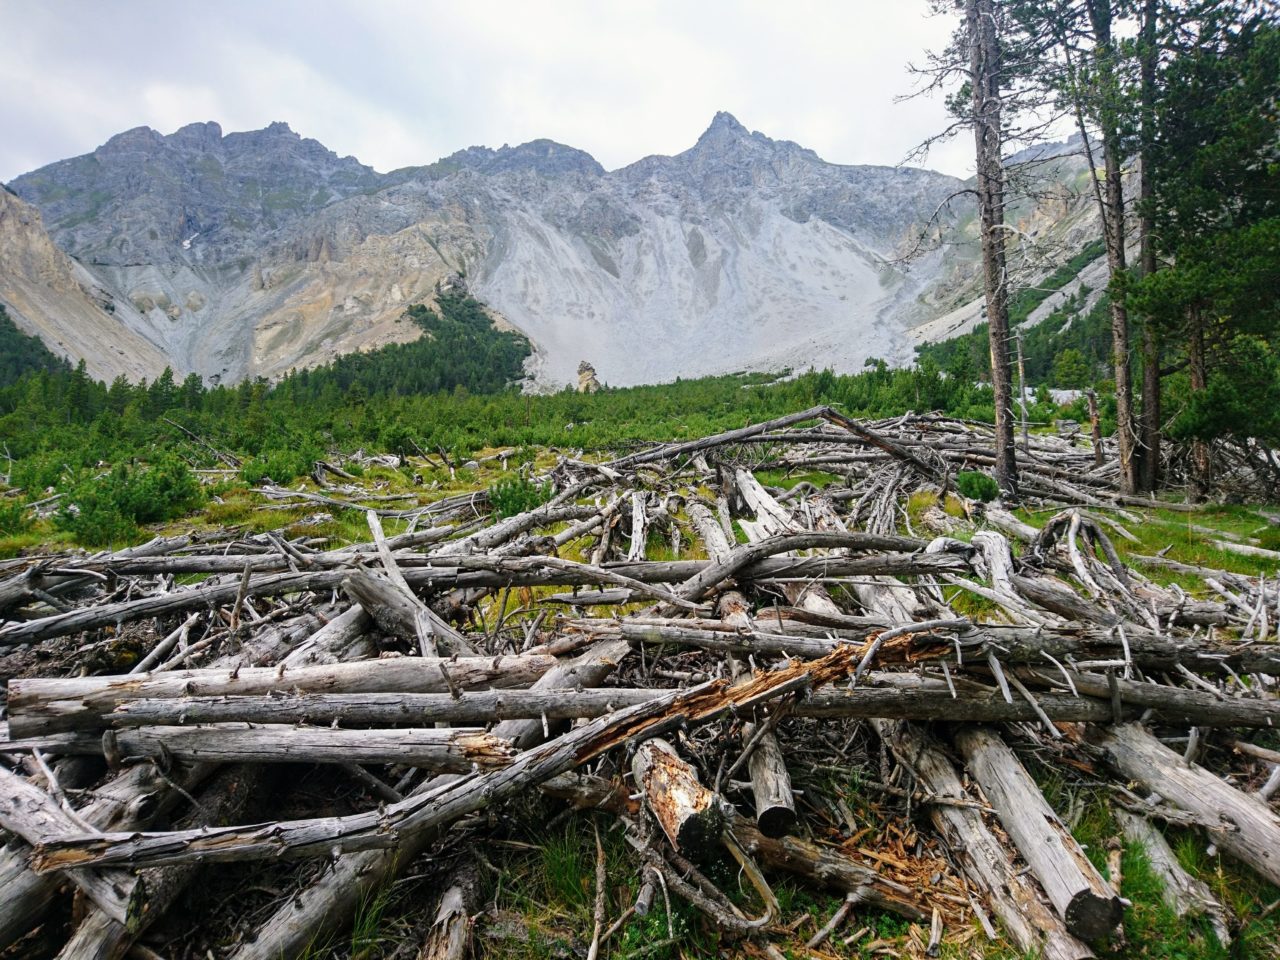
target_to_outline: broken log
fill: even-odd
[[[632,763],[632,775],[646,805],[676,850],[691,856],[698,856],[717,841],[723,822],[720,802],[714,794],[699,782],[696,771],[682,759],[667,741],[656,737],[643,742],[635,753]]]

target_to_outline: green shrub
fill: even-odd
[[[83,544],[97,546],[115,544],[137,539],[139,523],[150,523],[173,519],[197,508],[203,502],[203,493],[197,480],[183,461],[173,457],[164,457],[149,469],[136,471],[123,464],[117,465],[107,476],[82,478],[64,497],[64,505],[55,517],[55,526],[71,533]]]
[[[0,504],[0,535],[12,536],[24,533],[31,529],[33,522],[27,511],[25,504],[18,502],[5,502]]]
[[[974,471],[960,471],[955,478],[955,484],[958,491],[968,499],[989,502],[999,497],[999,489],[995,480],[987,474]]]
[[[549,501],[553,493],[552,483],[548,482],[541,485],[535,484],[523,475],[514,474],[501,477],[488,491],[489,500],[495,515],[500,518],[510,517],[523,513]]]
[[[269,481],[275,484],[286,484],[298,477],[308,475],[313,467],[316,457],[311,456],[309,451],[278,450],[253,458],[245,462],[241,469],[241,476],[244,481],[253,484],[260,484]]]

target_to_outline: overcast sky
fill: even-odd
[[[927,0],[667,0],[620,2],[577,0],[120,0],[0,0],[5,45],[0,60],[0,182],[61,158],[89,152],[117,132],[145,124],[167,134],[189,122],[215,120],[227,131],[259,128],[276,119],[382,171],[432,161],[466,146],[514,144],[543,136],[585,149],[611,170],[653,153],[674,154],[691,146],[717,110],[728,110],[749,128],[811,148],[831,162],[899,164],[917,142],[946,125],[940,99],[894,102],[917,84],[907,67],[946,42],[952,22],[929,15]],[[963,137],[933,151],[925,165],[961,176],[971,172],[973,143]]]

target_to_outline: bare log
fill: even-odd
[[[507,764],[515,754],[507,741],[475,729],[430,729],[360,730],[296,726],[281,724],[257,725],[228,723],[206,726],[156,726],[128,729],[109,734],[112,750],[122,758],[169,756],[187,762],[250,763],[400,764],[445,772],[467,772],[476,767],[493,767]],[[103,750],[100,739],[94,752]]]
[[[394,847],[402,830],[420,831],[441,825],[567,771],[634,738],[647,739],[677,725],[709,722],[732,709],[744,710],[776,698],[843,677],[853,665],[848,650],[838,650],[820,661],[793,661],[784,669],[756,674],[750,681],[730,687],[726,681],[714,681],[587,723],[546,744],[521,753],[508,767],[454,781],[441,788],[371,813],[260,825],[162,833],[113,833],[73,836],[39,845],[35,862],[38,870],[66,869],[99,864],[127,863],[134,866],[152,866],[202,859],[213,861],[258,859]]]
[[[755,804],[756,820],[762,833],[769,837],[779,837],[793,832],[797,819],[791,781],[780,745],[771,731],[761,729],[753,724],[744,724],[743,737],[747,749],[754,748],[748,761]]]
[[[1208,823],[1221,824],[1206,830],[1218,846],[1274,884],[1280,884],[1280,817],[1263,802],[1228,785],[1218,777],[1198,766],[1189,764],[1136,723],[1129,723],[1107,728],[1090,728],[1091,740],[1105,751],[1107,760],[1129,779],[1137,781],[1169,802],[1195,814]]]
[[[57,802],[44,791],[0,766],[0,826],[34,846],[53,837],[83,831],[83,824],[58,806]],[[135,878],[121,870],[81,869],[69,871],[69,877],[99,909],[118,923],[125,924],[139,912],[141,904]]]
[[[1031,868],[1058,914],[1064,919],[1068,931],[1087,942],[1100,939],[1112,933],[1122,918],[1122,903],[1044,799],[1042,794],[1010,748],[990,728],[964,727],[954,736],[967,764],[1017,848]]]
[[[1140,847],[1153,871],[1162,882],[1162,900],[1180,917],[1207,916],[1220,944],[1227,946],[1231,943],[1230,916],[1226,908],[1220,903],[1206,884],[1190,875],[1183,867],[1162,833],[1146,819],[1123,809],[1116,808],[1113,812],[1126,840]]]
[[[119,676],[15,679],[9,687],[10,733],[15,737],[104,726],[104,717],[126,700],[204,696],[265,695],[275,692],[441,692],[485,686],[502,687],[526,687],[557,664],[556,657],[535,654],[512,657],[439,659],[415,657],[390,658],[359,662],[301,667],[208,669]]]

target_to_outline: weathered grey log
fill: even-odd
[[[475,650],[463,637],[409,590],[407,584],[401,587],[389,579],[374,576],[366,571],[352,571],[342,582],[342,589],[356,602],[368,612],[381,628],[394,636],[418,637],[420,642],[431,636],[444,644],[445,652],[461,655],[474,655]],[[424,649],[423,653],[434,652]]]
[[[632,775],[646,805],[676,850],[689,855],[700,853],[717,841],[723,824],[723,816],[719,799],[699,781],[695,770],[677,754],[676,750],[666,741],[655,737],[644,742],[635,753],[632,764]]]
[[[726,681],[714,681],[588,722],[552,741],[522,753],[507,767],[453,781],[440,789],[370,813],[259,825],[161,833],[112,833],[73,836],[39,845],[35,861],[38,870],[66,869],[102,864],[128,863],[132,866],[153,866],[204,859],[215,861],[307,856],[396,846],[402,832],[427,830],[452,821],[588,761],[632,739],[647,739],[677,725],[706,723],[732,710],[744,711],[784,695],[842,678],[852,666],[850,651],[839,649],[820,661],[793,661],[781,670],[759,673],[749,681],[730,687]]]
[[[1086,941],[1100,940],[1113,932],[1123,916],[1123,905],[1045,800],[1038,787],[1003,740],[987,727],[962,727],[954,735],[970,772],[975,777],[1013,842],[1030,867],[1050,901],[1072,934]]]
[[[77,811],[77,815],[97,829],[134,829],[145,825],[168,811],[211,772],[207,765],[199,765],[165,777],[157,772],[152,764],[134,765],[93,791],[93,800]],[[362,626],[364,614],[358,612],[350,616],[344,613],[316,632],[317,619],[310,614],[256,632],[235,658],[227,657],[220,661],[230,668],[235,662],[274,658],[278,651],[293,645],[298,662],[317,662],[329,655],[327,644],[331,642],[340,649],[351,641],[352,629]],[[38,923],[52,901],[61,876],[36,873],[28,867],[26,852],[11,845],[0,850],[0,875],[4,880],[4,897],[0,899],[0,945],[6,945]],[[298,633],[306,638],[300,644]]]
[[[278,724],[258,725],[228,723],[202,726],[156,726],[132,728],[109,734],[113,751],[123,758],[168,756],[187,762],[258,764],[262,763],[399,764],[443,772],[467,772],[476,767],[493,767],[507,764],[515,754],[508,741],[474,729],[339,729]],[[95,750],[103,750],[99,739]]]
[[[769,837],[778,837],[791,833],[796,825],[797,819],[791,781],[780,745],[771,731],[761,731],[758,726],[748,723],[743,726],[743,738],[745,746],[755,746],[747,763],[752,785],[756,820],[762,833]]]
[[[102,726],[106,715],[127,700],[195,696],[264,695],[274,692],[440,692],[485,686],[500,687],[527,687],[558,663],[554,657],[536,654],[510,657],[440,659],[415,657],[387,658],[360,662],[300,667],[210,669],[118,676],[14,679],[9,688],[10,734],[15,737]]]
[[[68,565],[59,564],[55,567],[46,559],[29,560],[30,565],[0,581],[0,613],[36,598],[37,591],[59,596],[92,583],[92,574],[81,572],[75,561]],[[161,557],[190,545],[193,539],[188,536],[157,537],[145,544],[89,559],[108,562],[138,560]]]
[[[1090,739],[1104,750],[1108,761],[1126,777],[1139,783],[1147,790],[1157,793],[1166,801],[1193,813],[1206,822],[1222,824],[1206,830],[1218,846],[1274,884],[1280,885],[1280,817],[1258,798],[1235,789],[1207,770],[1185,761],[1135,722],[1107,728],[1090,728]]]
[[[554,692],[548,689],[460,691],[458,695],[376,693],[354,694],[298,694],[290,692],[257,696],[181,697],[124,701],[101,718],[104,724],[117,727],[243,722],[266,724],[311,724],[373,727],[441,722],[475,725],[497,720],[555,721],[596,717],[662,696],[664,689],[622,687]],[[943,680],[906,674],[866,673],[855,690],[837,688],[811,693],[792,707],[794,715],[821,718],[874,718],[990,722],[1036,721],[1038,714],[1024,698],[1008,703],[997,688],[978,685],[954,677],[955,694]],[[1149,709],[1157,720],[1177,724],[1274,727],[1277,708],[1274,701],[1247,699],[1219,700],[1199,691],[1155,687],[1179,694],[1162,707],[1132,702],[1121,711],[1124,718],[1135,719]],[[1034,697],[1050,720],[1108,722],[1115,716],[1109,694],[1083,695],[1037,690]],[[38,748],[54,753],[97,752],[101,736],[94,730],[0,741],[0,749],[23,750]]]
[[[62,835],[84,831],[83,825],[61,808],[56,801],[43,790],[0,766],[0,826],[24,840],[33,847],[46,840]],[[81,869],[69,871],[68,876],[97,907],[118,923],[127,924],[141,909],[140,891],[133,876],[122,870]]]
[[[1094,956],[1090,947],[1069,933],[1060,917],[1043,902],[1035,885],[1016,869],[1003,845],[988,829],[979,810],[972,807],[942,803],[929,805],[929,818],[947,843],[969,882],[986,894],[987,900],[1019,950],[1051,960],[1085,960]],[[875,727],[903,766],[910,770],[930,794],[947,799],[968,799],[956,771],[936,741],[912,724],[877,721]]]
[[[893,553],[860,557],[777,558],[765,555],[770,547],[764,546],[759,559],[737,556],[731,568],[715,569],[710,562],[695,560],[609,564],[602,569],[646,583],[687,582],[703,573],[698,594],[702,595],[728,576],[759,580],[781,577],[830,578],[871,575],[922,575],[967,572],[968,566],[961,556]],[[197,587],[155,596],[69,611],[0,628],[0,647],[28,643],[154,617],[160,617],[231,603],[240,593],[239,582]],[[442,553],[427,559],[434,565],[403,570],[407,581],[416,591],[514,586],[589,585],[597,582],[588,565],[538,563],[539,558],[483,557]],[[336,590],[349,573],[343,569],[252,577],[244,593],[246,597],[275,596]],[[838,541],[825,543],[808,543],[804,546],[855,546]],[[783,551],[805,547],[788,544],[774,547]],[[878,549],[865,540],[859,549]],[[849,538],[868,536],[848,533]]]
[[[1161,899],[1180,917],[1207,916],[1219,942],[1225,947],[1231,943],[1230,914],[1205,883],[1190,875],[1183,867],[1162,833],[1153,826],[1149,820],[1118,807],[1113,814],[1126,840],[1141,848],[1152,870],[1162,883]]]

